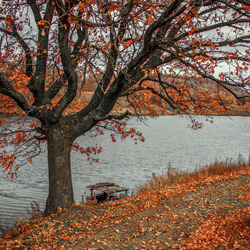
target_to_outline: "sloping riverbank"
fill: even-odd
[[[198,247],[212,249],[247,249],[249,241],[250,210],[249,206],[250,200],[249,189],[250,165],[245,163],[231,164],[217,163],[211,166],[206,167],[192,174],[169,172],[167,176],[156,178],[142,187],[137,196],[128,198],[124,200],[114,201],[98,204],[77,205],[67,210],[58,210],[57,214],[46,218],[38,217],[19,225],[0,239],[0,249],[121,249],[197,249]]]

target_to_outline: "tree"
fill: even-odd
[[[121,97],[125,98],[134,108],[136,112],[143,106],[148,106],[155,100],[178,112],[185,113],[193,112],[207,114],[207,109],[216,108],[223,104],[223,97],[226,93],[241,101],[249,97],[249,40],[250,6],[249,1],[213,0],[163,0],[156,1],[134,0],[101,1],[97,0],[19,0],[7,1],[3,0],[0,6],[1,59],[0,64],[0,93],[15,101],[19,108],[28,116],[35,118],[39,121],[38,126],[33,125],[41,136],[36,135],[34,139],[47,141],[49,176],[49,195],[47,200],[45,214],[55,213],[58,207],[70,207],[74,202],[71,176],[70,155],[72,147],[79,148],[74,142],[76,138],[104,122],[111,121],[110,126],[114,124],[123,137],[133,134],[134,130],[124,132],[124,123],[118,123],[129,114],[112,115],[112,110]],[[95,89],[89,101],[84,102],[81,92],[77,95],[79,86],[88,87],[91,83],[90,79],[95,79]],[[4,168],[8,168],[13,163],[13,159],[2,156]],[[81,106],[77,105],[74,112],[72,104],[78,100],[83,101]],[[24,140],[28,134],[19,134],[17,139]],[[84,153],[90,153],[92,149],[87,149]],[[192,89],[191,80],[196,83]],[[225,70],[221,70],[222,65]]]

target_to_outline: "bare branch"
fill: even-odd
[[[129,110],[128,112],[127,110],[124,114],[118,115],[109,115],[102,117],[96,117],[93,119],[97,122],[106,120],[110,120],[114,119],[117,120],[121,120],[128,117],[130,114]]]

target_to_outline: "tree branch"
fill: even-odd
[[[42,18],[40,14],[40,12],[35,0],[27,0],[27,2],[30,6],[34,15],[36,23],[40,21]]]
[[[29,77],[31,77],[33,73],[32,64],[32,62],[31,51],[29,47],[22,37],[20,36],[18,32],[15,24],[13,20],[10,20],[10,26],[12,27],[12,31],[8,31],[0,27],[0,31],[1,31],[6,34],[15,38],[19,44],[20,44],[24,51],[26,60],[25,64],[26,66],[26,75]]]
[[[38,8],[34,0],[28,0],[28,4],[29,3],[35,16],[36,22],[38,29],[38,43],[36,63],[36,69],[35,73],[31,79],[29,86],[28,86],[34,96],[34,104],[38,106],[46,104],[51,100],[46,100],[45,95],[45,83],[47,68],[48,48],[49,32],[51,25],[52,20],[54,11],[55,8],[53,4],[53,0],[49,0],[47,4],[46,9],[43,21]]]
[[[27,113],[30,113],[35,110],[27,101],[23,95],[21,94],[11,86],[10,82],[4,77],[2,73],[0,73],[0,93],[1,93],[8,96],[14,100],[21,109]]]
[[[160,28],[164,26],[165,30],[162,34],[166,34],[167,30],[165,29],[169,27],[172,25],[171,22],[174,18],[183,12],[186,8],[185,6],[180,9],[180,10],[175,12],[175,10],[177,10],[182,0],[176,0],[178,1],[173,1],[171,4],[164,12],[157,21],[153,22],[149,27],[145,33],[144,38],[144,47],[147,51],[149,48],[151,39],[154,32],[155,31]]]
[[[114,119],[117,120],[121,120],[128,117],[130,114],[129,110],[128,112],[127,110],[124,114],[118,115],[109,115],[101,117],[96,117],[93,119],[97,122],[106,120],[110,120]]]
[[[59,49],[61,57],[61,61],[63,66],[64,72],[68,82],[68,87],[66,92],[64,95],[58,102],[53,110],[53,122],[56,122],[60,117],[65,108],[69,105],[76,95],[77,87],[77,76],[75,70],[73,66],[72,59],[70,53],[69,47],[68,46],[69,42],[68,38],[70,29],[70,25],[68,21],[68,16],[64,11],[62,2],[55,5],[57,10],[59,17],[59,31],[58,35]]]
[[[250,20],[248,19],[237,19],[239,18],[226,22],[217,23],[213,25],[202,27],[204,28],[197,29],[193,31],[192,30],[192,34],[196,34],[209,31],[214,30],[217,28],[225,27],[226,26],[230,26],[234,24],[245,23],[250,23]],[[184,32],[179,36],[173,39],[174,42],[179,41],[185,37],[187,37],[191,35],[187,32]]]
[[[184,59],[177,55],[175,55],[175,58],[188,67],[192,68],[195,71],[200,75],[206,79],[209,79],[215,82],[229,92],[237,99],[241,101],[242,98],[238,97],[236,93],[229,88],[228,86],[235,87],[243,87],[245,86],[241,84],[235,85],[237,84],[232,84],[226,81],[220,80],[216,78],[213,76],[207,74],[198,69],[197,67],[192,64],[188,62],[184,61]]]

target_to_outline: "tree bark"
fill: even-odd
[[[73,142],[69,131],[62,129],[54,128],[48,133],[47,140],[48,159],[49,177],[49,195],[47,199],[45,212],[44,213],[45,216],[57,212],[58,207],[63,208],[69,208],[74,202],[74,196],[73,192],[71,172],[70,157],[72,142]]]

